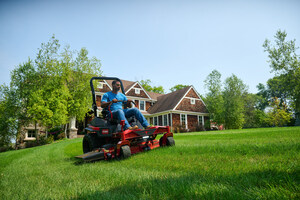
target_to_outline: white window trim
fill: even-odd
[[[139,109],[142,111],[144,111],[146,110],[146,102],[147,101],[140,100],[139,103]],[[143,101],[144,103],[144,109],[142,110],[141,107],[141,102]]]
[[[135,94],[140,94],[141,89],[139,88],[134,88],[135,90]]]
[[[180,123],[182,126],[182,115],[185,115],[185,124],[186,128],[185,126],[186,130],[188,126],[187,125],[187,114],[180,114]]]
[[[194,105],[196,101],[196,99],[192,98],[190,100],[192,105]]]
[[[97,88],[102,89],[103,89],[104,83],[102,82],[98,82],[97,84]]]
[[[26,140],[36,140],[36,136],[34,137],[30,137],[28,136],[28,132],[29,130],[34,131],[36,130],[33,129],[27,129],[25,137]]]
[[[169,121],[168,117],[169,119],[168,114],[162,115],[163,116],[163,120],[162,118],[163,122],[163,126],[168,126],[168,121]],[[165,120],[164,119],[166,115],[167,120],[167,124],[165,124]]]
[[[198,115],[198,125],[200,120],[199,119],[201,116],[202,120],[202,125],[204,128],[204,116]]]

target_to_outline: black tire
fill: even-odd
[[[175,144],[174,138],[172,137],[167,137],[166,140],[166,144],[163,144],[163,137],[161,137],[159,141],[160,146],[174,146]]]
[[[173,137],[167,137],[166,144],[168,146],[174,146],[175,145],[175,141]]]
[[[83,152],[86,153],[90,152],[96,149],[101,147],[103,145],[104,141],[98,139],[96,134],[92,133],[93,134],[86,134],[83,139]]]
[[[131,151],[129,146],[127,145],[125,145],[121,147],[120,150],[120,158],[123,159],[129,158],[131,155]]]

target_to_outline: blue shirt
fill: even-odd
[[[113,100],[113,99],[117,99],[119,101],[127,101],[127,100],[126,96],[122,93],[118,93],[116,94],[110,91],[110,92],[105,93],[102,98],[101,102],[109,102]],[[122,107],[123,103],[122,102],[118,102],[116,103],[112,103],[111,108],[110,106],[111,111],[120,110],[118,109],[123,109]]]

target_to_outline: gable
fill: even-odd
[[[189,90],[179,102],[175,108],[174,110],[198,112],[203,113],[208,113],[208,111],[205,104],[204,103],[201,98],[193,87],[192,85]]]
[[[195,98],[199,98],[194,89],[192,88],[186,95],[185,97]]]
[[[194,104],[191,103],[191,99],[189,98],[183,98],[182,100],[176,108],[175,110],[196,112],[204,113],[208,113],[208,111],[207,111],[206,107],[200,99],[196,99]]]
[[[137,81],[136,83],[129,88],[125,93],[127,96],[137,97],[151,99],[151,98],[147,93],[140,85]]]
[[[97,92],[101,92],[105,93],[111,91],[111,87],[106,83],[108,82],[101,80],[103,81],[98,81],[96,85],[93,87],[95,87],[95,91]]]

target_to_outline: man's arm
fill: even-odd
[[[116,103],[119,101],[116,99],[111,100],[113,101],[108,102],[102,101],[101,103],[101,107],[104,108],[108,107],[111,103]]]

